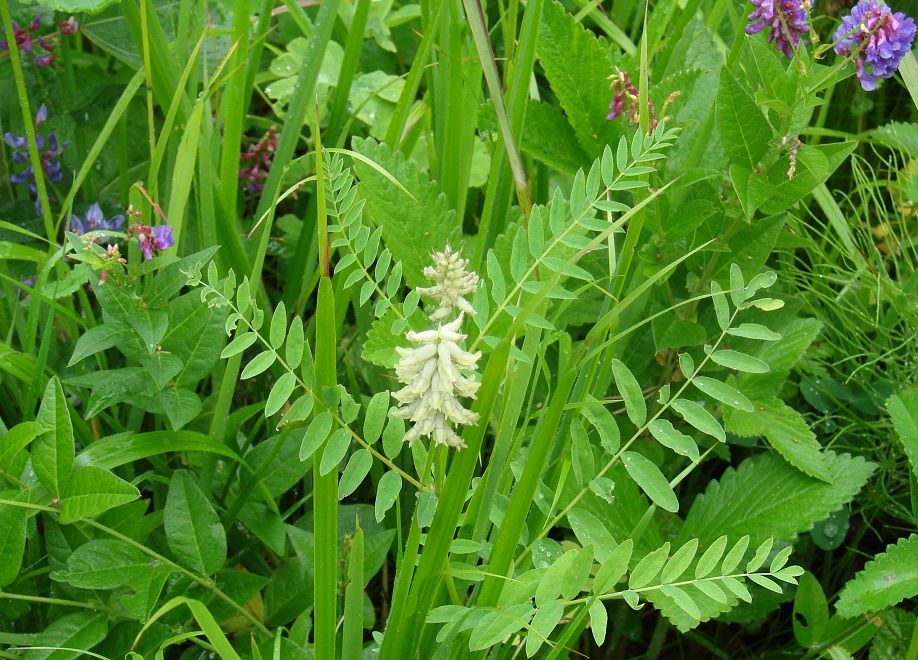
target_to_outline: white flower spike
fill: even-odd
[[[438,322],[448,317],[454,306],[466,314],[475,315],[474,307],[463,297],[474,292],[479,281],[478,275],[473,272],[465,271],[469,261],[461,258],[461,252],[453,252],[448,244],[442,252],[433,252],[434,266],[425,267],[423,273],[426,278],[434,282],[434,286],[416,289],[419,294],[437,300],[440,307],[428,317],[433,321]]]
[[[407,332],[406,337],[417,346],[413,348],[396,348],[401,358],[396,367],[396,375],[404,387],[394,395],[401,405],[393,414],[414,424],[404,438],[411,442],[422,436],[431,437],[435,443],[460,449],[466,446],[451,425],[473,425],[478,423],[479,415],[465,408],[457,397],[475,398],[480,384],[471,377],[463,375],[462,370],[475,371],[481,352],[469,353],[458,346],[467,336],[460,331],[465,313],[474,313],[469,302],[462,297],[474,291],[478,282],[478,276],[465,270],[469,260],[462,259],[447,246],[443,252],[433,253],[435,266],[425,268],[424,275],[437,283],[433,287],[417,289],[420,293],[439,301],[440,306],[429,318],[437,323],[437,328],[418,332]],[[458,318],[444,325],[439,323],[450,314],[454,306],[461,310]]]

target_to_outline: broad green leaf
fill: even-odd
[[[334,424],[334,420],[331,414],[327,411],[323,411],[315,417],[308,427],[302,440],[299,452],[300,461],[306,461],[322,444],[328,436]]]
[[[398,496],[402,486],[402,477],[396,472],[391,470],[384,473],[380,479],[377,488],[375,508],[375,515],[377,522],[381,521],[389,509],[395,502]]]
[[[0,441],[0,470],[6,472],[10,471],[11,463],[21,450],[27,447],[37,436],[45,431],[45,427],[41,424],[37,422],[21,422],[7,431]]]
[[[820,583],[810,572],[801,575],[794,600],[792,620],[795,638],[802,647],[809,648],[822,639],[829,620],[829,611],[827,599]]]
[[[164,511],[164,526],[169,547],[179,561],[193,571],[201,575],[212,575],[225,563],[227,553],[226,533],[214,509],[189,472],[185,470],[177,470],[172,477]]]
[[[79,337],[74,348],[74,352],[67,366],[72,366],[85,358],[98,352],[112,347],[124,345],[131,337],[134,331],[128,324],[117,321],[108,321],[89,329]]]
[[[699,544],[698,539],[692,539],[676,551],[664,568],[660,578],[663,583],[668,583],[677,581],[687,569],[695,557]]]
[[[104,538],[93,540],[78,547],[67,560],[66,572],[60,575],[72,586],[88,589],[112,589],[125,585],[131,586],[142,579],[145,573],[151,572],[153,568],[148,557],[139,549],[121,540]]]
[[[584,509],[574,508],[567,515],[568,521],[575,535],[582,546],[592,545],[597,560],[601,563],[605,562],[615,549],[617,545],[612,536],[599,519]]]
[[[692,438],[675,429],[670,421],[662,419],[656,419],[648,425],[648,429],[651,433],[660,443],[676,452],[689,458],[693,461],[697,461],[699,457],[699,453],[698,446]]]
[[[698,376],[691,381],[698,389],[713,398],[730,407],[749,412],[755,411],[753,405],[745,395],[733,387],[713,378]]]
[[[168,314],[162,310],[141,308],[129,316],[128,321],[142,341],[148,352],[153,352],[160,344],[166,333],[169,323]]]
[[[530,629],[526,641],[526,657],[532,657],[549,637],[560,621],[564,613],[564,606],[559,600],[553,600],[546,603],[537,610],[530,625]]]
[[[907,538],[900,538],[897,543],[888,545],[885,552],[879,554],[871,561],[847,583],[841,593],[836,606],[839,615],[848,619],[870,612],[877,612],[893,606],[906,598],[912,598],[918,595],[918,534],[912,534]]]
[[[678,412],[689,424],[704,433],[713,437],[722,442],[726,442],[726,434],[718,421],[707,411],[701,406],[695,402],[684,399],[677,399],[671,403],[672,408]]]
[[[82,611],[57,617],[43,630],[31,640],[28,646],[43,647],[54,649],[79,649],[75,651],[55,651],[34,649],[27,651],[21,656],[23,660],[43,660],[47,658],[71,660],[82,656],[79,650],[90,650],[105,639],[109,631],[107,614]]]
[[[60,381],[55,375],[48,381],[36,420],[45,430],[32,443],[32,462],[37,478],[53,497],[60,498],[63,489],[70,477],[75,451],[73,430],[66,401]]]
[[[245,379],[251,378],[262,373],[272,366],[278,355],[272,350],[265,350],[253,358],[246,366],[241,373],[240,378]]]
[[[297,384],[295,373],[289,372],[285,372],[272,387],[267,400],[264,413],[266,417],[270,417],[280,410],[290,397]]]
[[[747,373],[765,373],[769,371],[769,365],[758,358],[733,350],[721,350],[712,352],[710,356],[711,360],[721,366]]]
[[[320,475],[324,476],[336,469],[340,462],[343,458],[351,444],[352,439],[350,431],[345,428],[339,428],[330,436],[324,447],[320,463]]]
[[[625,404],[627,414],[636,427],[640,427],[645,423],[647,414],[646,404],[640,385],[629,369],[619,359],[613,359],[611,365],[616,384]]]
[[[66,524],[75,522],[81,518],[93,516],[136,499],[141,495],[137,488],[108,470],[89,465],[74,470],[61,496],[59,522]]]
[[[4,504],[0,504],[0,555],[3,559],[0,563],[0,587],[4,587],[14,582],[18,576],[21,567],[25,546],[28,509],[22,507]]]
[[[667,511],[676,512],[679,508],[679,502],[672,488],[658,467],[651,461],[638,452],[623,452],[621,459],[629,474],[654,503]]]
[[[705,492],[697,496],[689,511],[677,541],[681,543],[697,537],[702,544],[711,543],[724,533],[733,538],[748,534],[756,545],[773,535],[776,540],[790,540],[852,499],[863,486],[876,467],[862,458],[826,451],[825,455],[832,483],[825,483],[805,475],[778,456],[763,454],[747,459],[737,468],[728,468],[719,480],[710,482]]]
[[[769,149],[773,135],[766,119],[750,94],[743,88],[729,69],[725,66],[721,71],[719,88],[715,104],[717,127],[724,149],[732,161],[750,168],[756,168]]]
[[[169,381],[181,372],[183,365],[182,360],[176,356],[164,351],[155,351],[155,352],[140,359],[141,364],[149,374],[158,388],[165,388]]]
[[[340,478],[338,490],[338,498],[342,499],[353,493],[365,478],[372,466],[373,458],[372,454],[366,449],[360,449],[351,456]]]
[[[667,559],[670,546],[669,541],[661,547],[646,555],[635,567],[632,571],[630,576],[628,585],[630,590],[640,589],[649,585],[660,572]]]

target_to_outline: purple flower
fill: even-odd
[[[141,223],[138,223],[129,228],[128,233],[129,237],[132,232],[136,232],[139,246],[146,260],[151,260],[153,257],[152,251],[155,250],[161,251],[173,246],[175,242],[172,232],[172,228],[165,225],[159,226],[154,228]]]
[[[46,104],[42,104],[37,113],[34,120],[35,126],[39,126],[47,120],[48,116],[48,110]]]
[[[13,33],[13,40],[17,48],[26,54],[32,53],[32,37],[31,33],[37,32],[41,27],[41,16],[37,14],[28,26],[28,32],[24,29],[19,27],[15,21],[12,21]],[[43,56],[39,53],[36,53],[32,63],[36,66],[46,66],[50,64],[54,61],[54,57],[52,53],[54,46],[50,44],[41,36],[36,36],[38,43],[48,53]],[[0,49],[9,50],[10,46],[8,40],[0,40]]]
[[[28,164],[24,170],[10,175],[10,181],[17,185],[26,183],[31,194],[36,196],[35,206],[37,215],[41,215],[41,209],[37,195],[37,185],[35,179],[35,173],[28,154],[28,141],[26,136],[17,136],[8,131],[3,137],[5,141],[12,147],[12,160],[18,164]],[[53,182],[60,182],[63,177],[61,165],[58,159],[61,152],[68,146],[69,140],[58,146],[56,135],[52,131],[47,138],[39,134],[35,135],[36,145],[40,155],[43,173]],[[47,118],[47,108],[43,105],[36,115],[36,125],[44,122]]]
[[[81,235],[93,231],[120,231],[124,223],[125,219],[123,215],[116,215],[108,220],[105,219],[98,203],[93,203],[85,213],[82,220],[74,215],[71,216],[70,225],[70,230],[75,233]]]
[[[792,58],[794,49],[801,43],[801,37],[809,33],[808,12],[811,6],[810,0],[750,0],[756,9],[748,17],[748,21],[756,21],[745,28],[746,33],[750,35],[762,31],[766,26],[770,26],[769,41],[774,42],[777,49],[785,54],[788,59]]]
[[[62,34],[67,35],[73,34],[78,31],[79,27],[79,23],[75,20],[74,16],[71,15],[67,20],[59,23],[60,30]]]
[[[915,21],[901,12],[893,13],[889,7],[879,4],[874,0],[863,0],[852,8],[850,15],[844,17],[833,38],[837,42],[834,48],[837,55],[848,56],[854,51],[857,76],[864,90],[870,91],[875,89],[877,80],[891,77],[897,69],[901,60],[910,49],[916,33]]]

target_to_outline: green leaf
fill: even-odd
[[[703,433],[711,436],[722,442],[726,442],[726,435],[722,427],[713,416],[701,406],[695,402],[683,399],[677,399],[671,403],[672,408],[678,412],[685,420],[688,423]]]
[[[107,7],[119,1],[117,0],[36,0],[36,4],[47,7],[50,9],[68,14],[84,13],[91,14],[97,14]]]
[[[918,478],[918,390],[910,390],[890,397],[886,403],[886,407],[904,449],[914,475]],[[0,467],[4,462],[0,460]]]
[[[724,553],[728,540],[726,534],[718,538],[707,548],[697,564],[695,572],[695,578],[700,579],[706,577],[716,567]]]
[[[568,521],[576,537],[582,546],[592,545],[596,558],[600,563],[605,562],[617,547],[617,545],[612,536],[599,519],[584,509],[574,508],[567,515]]]
[[[648,425],[648,429],[654,437],[663,445],[671,449],[677,453],[688,457],[693,461],[697,461],[699,457],[699,452],[698,447],[692,438],[675,429],[668,420],[658,419],[652,422]]]
[[[221,441],[204,434],[188,431],[158,431],[138,434],[124,434],[107,437],[92,443],[75,458],[75,466],[93,465],[106,469],[112,469],[136,461],[170,452],[205,452],[219,454],[241,463],[241,458]]]
[[[74,352],[67,366],[72,366],[85,358],[98,352],[113,347],[123,345],[128,342],[133,334],[133,330],[128,324],[117,321],[108,321],[89,329],[79,337],[74,348]]]
[[[730,407],[749,412],[753,412],[754,408],[752,402],[743,394],[735,388],[715,379],[698,376],[691,381],[697,388],[709,396]]]
[[[918,595],[918,535],[912,534],[907,538],[900,538],[897,543],[887,546],[886,551],[879,554],[871,561],[846,584],[839,597],[836,607],[839,615],[848,619],[870,612],[877,612],[897,604],[904,599]]]
[[[375,508],[375,514],[377,522],[381,521],[389,509],[395,502],[398,496],[402,486],[402,477],[396,472],[391,470],[384,473],[380,479],[377,488]]]
[[[0,555],[3,559],[0,563],[0,587],[4,587],[14,582],[18,576],[21,567],[25,546],[28,509],[22,507],[4,504],[0,504]]]
[[[768,151],[773,135],[767,121],[750,94],[743,88],[729,69],[725,66],[721,71],[719,88],[715,104],[717,126],[724,149],[731,161],[745,166],[751,169],[755,168]]]
[[[825,452],[832,483],[825,483],[805,475],[779,457],[763,454],[744,460],[737,469],[728,468],[720,480],[710,482],[705,492],[697,496],[686,518],[676,543],[684,543],[691,537],[699,539],[702,544],[710,543],[723,534],[735,537],[748,534],[756,545],[772,535],[777,540],[790,540],[852,499],[863,486],[876,467],[859,457]]]
[[[712,352],[710,356],[712,361],[722,366],[746,373],[767,373],[769,370],[769,365],[761,360],[746,354],[732,350],[720,350]]]
[[[225,563],[227,553],[226,533],[215,511],[189,472],[185,470],[177,470],[172,477],[164,511],[164,525],[169,548],[180,562],[193,571],[201,575],[212,575]]]
[[[24,660],[42,660],[49,658],[56,660],[71,660],[83,656],[78,650],[90,650],[105,639],[108,634],[108,615],[103,613],[79,612],[58,617],[41,632],[31,640],[29,646],[46,647],[53,649],[79,649],[76,651],[28,650],[21,656]]]
[[[630,576],[628,585],[630,590],[640,589],[650,584],[659,573],[667,559],[670,546],[669,541],[661,547],[647,554],[635,567],[632,571]]]
[[[727,554],[723,561],[721,568],[722,574],[728,574],[733,572],[742,560],[748,548],[750,539],[748,535],[741,538]]]
[[[315,404],[315,400],[312,394],[304,394],[295,400],[279,423],[277,429],[288,423],[298,421],[304,421],[310,417]]]
[[[382,238],[396,260],[402,262],[406,282],[410,288],[426,285],[422,269],[429,264],[431,251],[441,251],[448,242],[457,246],[461,241],[461,221],[450,207],[446,195],[439,192],[439,187],[415,161],[407,159],[403,154],[373,140],[356,138],[351,143],[354,151],[376,163],[402,185],[414,199],[394,184],[378,170],[359,160],[355,160],[354,170],[360,181],[358,186],[361,194],[366,200],[365,215],[378,227],[382,227]]]
[[[274,351],[269,349],[260,353],[248,363],[241,373],[240,378],[245,379],[251,378],[262,373],[272,366],[278,356]]]
[[[95,466],[86,466],[73,471],[61,497],[59,522],[66,524],[75,522],[81,518],[93,516],[136,499],[140,496],[138,489],[109,471]]]
[[[586,431],[583,426],[582,422],[578,419],[574,419],[571,423],[570,429],[572,441],[572,461],[575,478],[580,487],[584,486],[593,476],[594,463],[592,449]]]
[[[356,488],[362,483],[372,466],[373,458],[372,454],[366,449],[360,449],[351,456],[340,478],[338,489],[338,496],[339,500],[344,498],[353,493]]]
[[[158,388],[164,388],[172,378],[181,372],[183,365],[181,359],[164,351],[157,351],[152,354],[141,358],[140,362],[150,375]]]
[[[33,441],[32,450],[32,462],[37,478],[53,497],[60,498],[62,490],[70,477],[75,452],[73,431],[66,400],[58,377],[54,376],[48,381],[36,420],[46,430]]]
[[[766,576],[759,574],[751,574],[747,577],[753,582],[769,590],[779,594],[783,592],[783,590],[781,586]]]
[[[334,424],[334,420],[331,414],[327,411],[323,411],[315,417],[308,427],[302,440],[299,452],[299,457],[300,461],[306,461],[322,444],[328,436]]]
[[[537,610],[530,625],[530,630],[526,640],[526,657],[532,657],[549,637],[560,621],[564,613],[564,605],[558,600],[553,600],[546,603]]]
[[[210,374],[218,361],[226,340],[225,323],[228,313],[228,307],[212,307],[202,304],[198,292],[191,292],[169,302],[167,308],[169,319],[169,328],[161,342],[163,351],[168,351],[183,361],[183,368],[176,378],[176,383],[180,386],[194,387],[199,380]]]
[[[600,595],[611,591],[626,573],[632,554],[634,545],[632,539],[629,538],[619,545],[601,565],[595,576],[593,592]]]
[[[269,340],[272,347],[276,350],[280,348],[283,344],[285,339],[287,325],[286,320],[286,308],[284,302],[280,301],[272,316],[269,333]]]
[[[697,552],[699,544],[698,539],[692,539],[677,550],[664,568],[660,579],[664,583],[674,582],[679,579],[693,561]]]
[[[711,283],[712,300],[718,325],[722,330],[727,328],[730,323],[730,315],[729,306],[722,288],[717,282],[713,281]]]
[[[636,452],[624,452],[621,457],[622,462],[629,474],[654,503],[666,510],[675,513],[679,508],[679,502],[671,486],[657,466],[643,455]]]
[[[613,359],[611,365],[616,384],[625,404],[627,414],[636,427],[641,427],[646,420],[647,411],[646,405],[640,385],[629,369],[619,359]]]
[[[0,440],[0,470],[6,472],[10,472],[12,462],[22,449],[26,448],[37,436],[45,431],[45,427],[37,422],[21,422],[10,429]]]
[[[599,434],[602,447],[608,453],[614,455],[618,450],[620,446],[620,430],[612,414],[600,403],[596,401],[595,405],[589,405],[583,408],[583,416],[587,418]]]
[[[141,308],[132,314],[128,319],[129,324],[133,327],[137,334],[143,342],[147,351],[152,353],[161,342],[166,333],[169,323],[169,319],[167,314],[164,310],[148,309]]]
[[[829,612],[827,600],[819,581],[809,571],[801,576],[794,599],[793,613],[792,618],[795,638],[802,647],[809,648],[823,639],[823,635],[829,621]]]
[[[553,91],[557,96],[582,148],[591,160],[599,157],[606,144],[616,144],[621,133],[618,123],[607,120],[609,98],[609,82],[607,78],[614,69],[613,50],[604,39],[599,39],[582,25],[558,2],[545,2],[537,44],[538,56]]]
[[[532,607],[527,603],[512,605],[504,610],[488,612],[473,629],[469,642],[469,648],[473,651],[483,650],[502,641],[510,635],[523,627],[523,621],[528,620],[532,612]]]
[[[285,372],[272,387],[267,400],[264,413],[266,417],[270,417],[279,411],[291,396],[297,384],[295,373],[289,372]]]
[[[486,259],[486,263],[488,278],[491,282],[491,293],[493,300],[499,304],[503,303],[506,297],[506,286],[505,279],[500,264],[494,251],[489,251]]]
[[[95,539],[78,547],[67,559],[66,572],[62,575],[68,583],[75,587],[89,589],[112,589],[125,585],[131,585],[143,579],[144,575],[154,569],[147,556],[138,548],[118,539]]]
[[[604,603],[600,600],[596,600],[589,606],[589,613],[592,632],[594,640],[601,647],[605,640],[607,630],[608,614]]]
[[[345,428],[339,428],[330,436],[324,447],[320,463],[320,475],[323,476],[335,470],[346,453],[351,443],[351,435],[349,430]]]
[[[541,607],[545,604],[559,597],[567,585],[565,581],[569,571],[574,564],[580,551],[578,548],[567,551],[551,564],[539,582],[535,594],[535,602],[537,607]]]
[[[301,316],[295,315],[290,325],[286,340],[285,355],[287,364],[291,369],[295,369],[301,363],[303,356],[305,344],[303,323]]]
[[[688,616],[698,620],[702,616],[698,606],[686,592],[678,587],[670,585],[663,585],[660,589],[662,593],[675,601],[676,605],[682,609]]]
[[[247,332],[238,336],[234,339],[225,347],[221,353],[221,358],[225,359],[242,352],[255,343],[258,338],[256,333],[252,332]]]
[[[765,326],[753,323],[743,323],[738,326],[729,328],[727,334],[738,337],[768,341],[774,341],[782,338],[781,334],[772,331]]]
[[[364,433],[364,439],[367,443],[372,444],[378,440],[382,432],[385,422],[389,406],[390,394],[388,390],[381,392],[377,392],[371,399],[366,410],[363,429]]]
[[[767,559],[772,549],[774,540],[773,537],[769,537],[760,545],[755,554],[746,567],[746,572],[751,573],[758,571]]]

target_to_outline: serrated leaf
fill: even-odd
[[[617,359],[613,359],[611,365],[616,384],[625,404],[627,414],[636,427],[641,427],[646,420],[647,410],[642,390],[639,383],[624,363]]]
[[[711,436],[722,442],[726,442],[726,435],[722,427],[712,415],[697,403],[683,399],[677,399],[671,403],[672,408],[678,412],[685,420],[688,423],[703,433]]]
[[[887,546],[886,551],[877,555],[873,560],[867,563],[843,589],[836,606],[839,615],[848,619],[870,612],[876,612],[895,605],[906,598],[911,598],[918,594],[918,535],[912,534],[907,538],[900,538],[897,543]]]
[[[654,503],[666,510],[674,513],[678,511],[679,507],[678,499],[669,483],[657,466],[643,455],[636,452],[624,452],[621,457],[622,462],[629,474]]]

